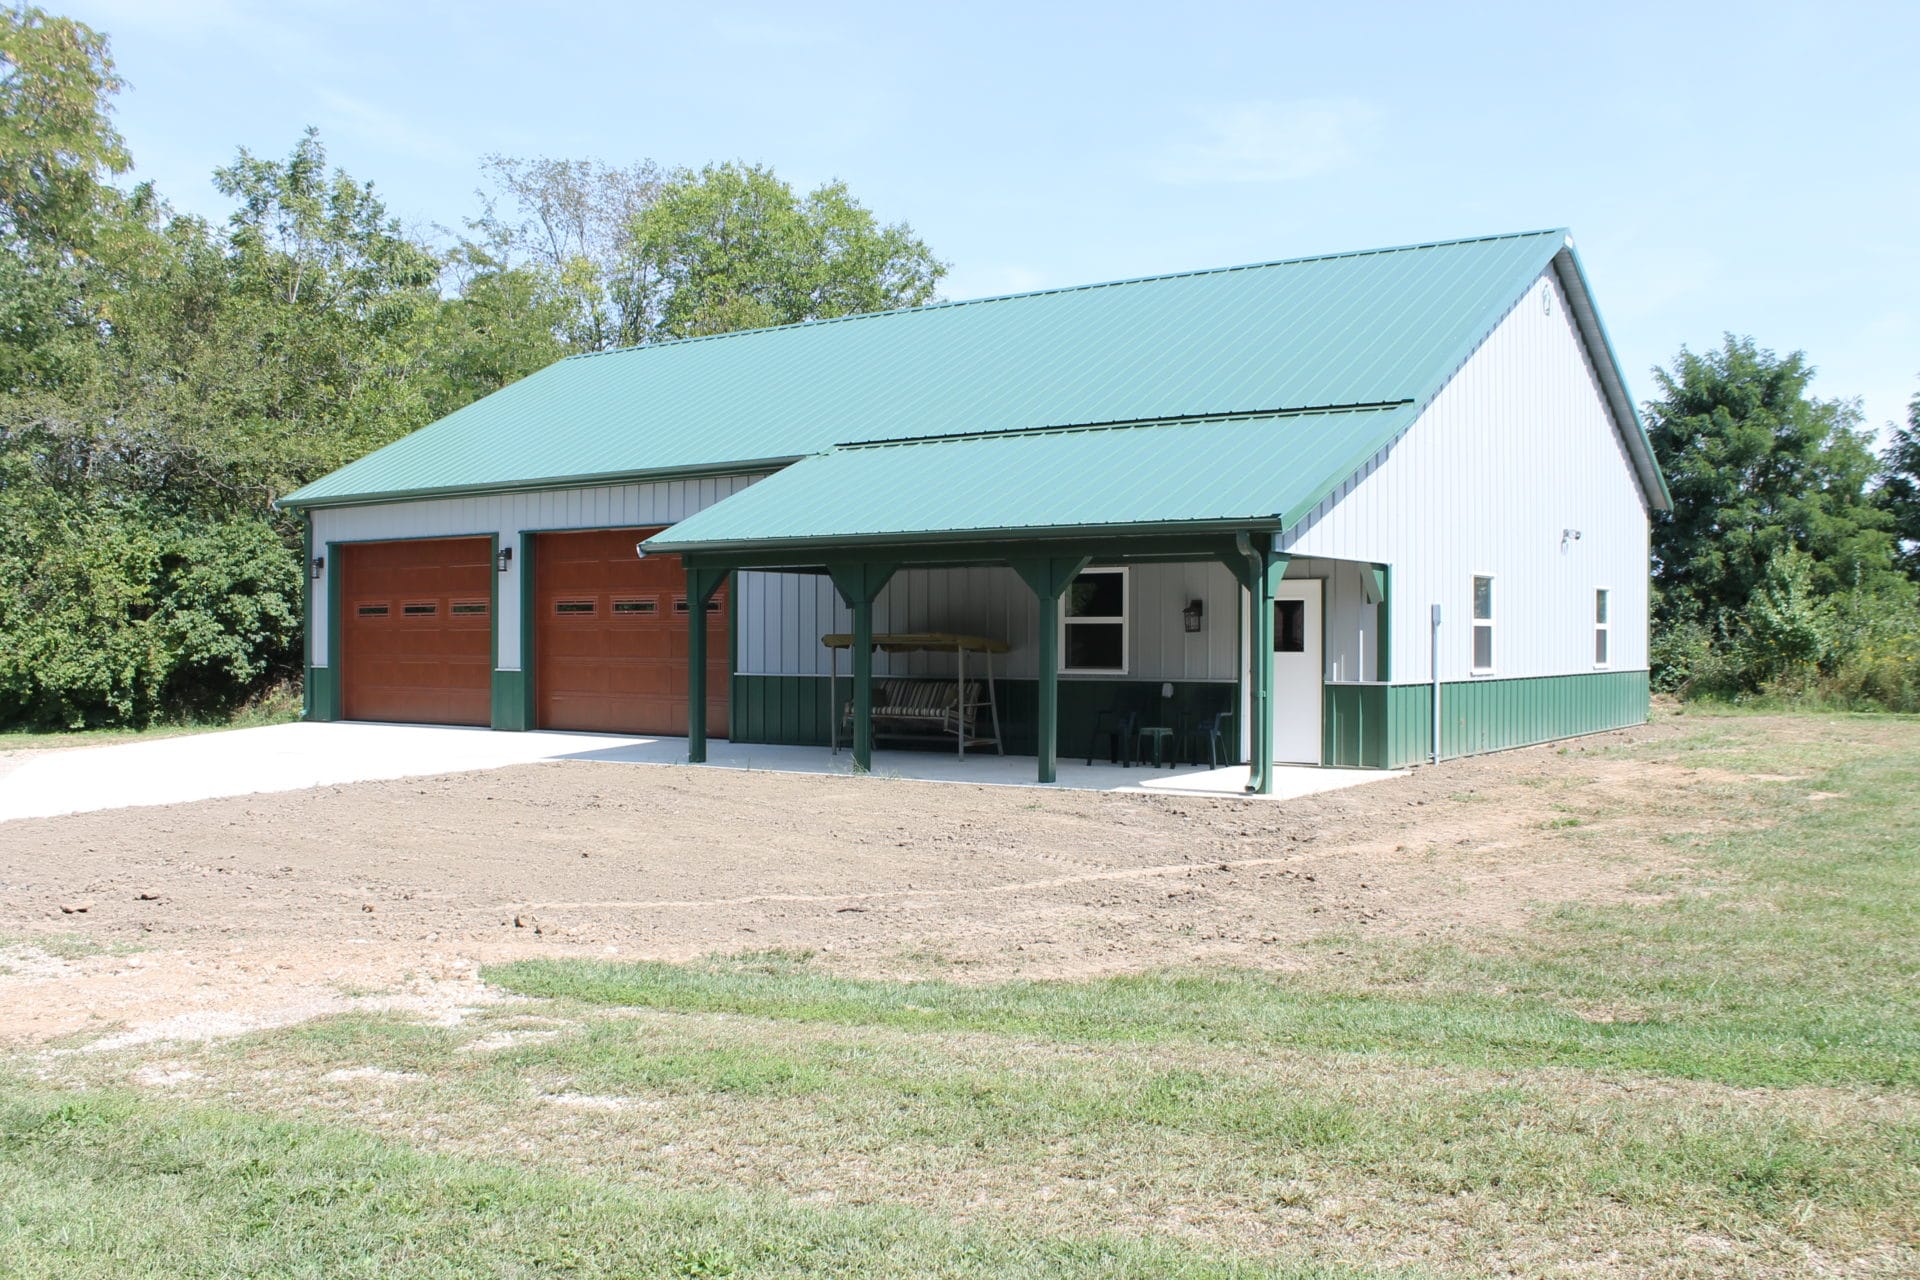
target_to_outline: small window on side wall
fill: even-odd
[[[1476,575],[1473,579],[1473,603],[1472,668],[1475,673],[1488,673],[1494,669],[1494,635],[1495,617],[1494,578],[1489,575]]]
[[[1060,670],[1067,673],[1123,674],[1127,671],[1129,579],[1126,567],[1088,569],[1077,576],[1062,597]]]
[[[1598,588],[1595,592],[1594,617],[1594,664],[1598,667],[1610,666],[1610,589]]]

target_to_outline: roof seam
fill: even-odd
[[[835,445],[832,451],[845,451],[912,446],[933,443],[1014,438],[1244,421],[1285,417],[1302,417],[1341,413],[1372,413],[1403,407],[1413,403],[1412,396],[1397,400],[1226,412],[1090,423],[1067,423],[1027,428],[1006,428],[925,436],[912,436],[842,442]],[[828,451],[807,456],[818,457]]]

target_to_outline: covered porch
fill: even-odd
[[[1164,789],[1160,778],[1206,775],[1203,790],[1278,795],[1281,769],[1320,765],[1330,680],[1377,679],[1384,647],[1385,570],[1341,562],[1297,560],[1274,550],[1271,531],[1232,534],[1175,534],[1013,544],[910,544],[850,549],[846,560],[796,550],[687,556],[691,592],[703,600],[730,579],[738,613],[731,656],[734,747],[818,745],[857,772],[880,770],[879,758],[915,761],[908,777],[942,767],[929,757],[946,754],[955,777],[985,781],[1017,769],[1037,782]],[[970,698],[976,715],[957,736],[927,735],[924,751],[887,751],[908,688],[956,704]],[[992,647],[940,653],[898,643],[900,630],[953,632]],[[1138,784],[1082,779],[1073,772],[1131,756]],[[690,671],[703,671],[703,636],[689,634]],[[688,740],[689,759],[705,758],[708,743],[699,734]],[[1090,604],[1102,594],[1124,605]],[[1176,770],[1153,769],[1156,755]]]
[[[731,579],[740,616],[730,643],[747,648],[750,668],[769,643],[782,652],[771,674],[826,676],[821,638],[844,631],[851,693],[846,708],[826,689],[791,690],[823,731],[788,742],[825,742],[844,724],[854,769],[872,771],[876,744],[876,677],[899,669],[874,653],[878,638],[899,630],[959,633],[1006,645],[1022,669],[1031,716],[1011,748],[1032,756],[1035,781],[1057,782],[1062,759],[1097,753],[1085,722],[1062,735],[1063,694],[1075,715],[1132,701],[1144,717],[1133,725],[1178,734],[1171,717],[1225,716],[1231,735],[1216,753],[1246,766],[1245,792],[1273,794],[1276,761],[1320,765],[1328,682],[1385,680],[1387,568],[1327,561],[1307,585],[1281,534],[1309,510],[1326,448],[1392,430],[1406,415],[1402,405],[962,436],[842,447],[801,461],[647,540],[644,549],[679,555],[686,565],[691,618]],[[906,596],[971,574],[993,576],[988,608],[911,611],[876,607],[893,582],[906,582]],[[1200,632],[1200,653],[1183,649],[1182,665],[1137,663],[1139,646],[1169,627],[1178,635]],[[1134,577],[1160,583],[1152,601],[1088,617],[1086,599],[1115,593],[1099,575],[1115,576],[1123,601]],[[690,625],[688,640],[691,705],[705,697],[707,635]],[[1268,466],[1222,469],[1220,458],[1250,451]],[[705,734],[696,731],[687,744],[691,760],[706,759]],[[909,674],[932,678],[948,672],[909,664]]]

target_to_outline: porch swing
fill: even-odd
[[[993,656],[1009,652],[1007,643],[987,637],[948,633],[885,633],[872,636],[872,648],[885,653],[950,652],[956,656],[956,677],[951,681],[923,678],[878,677],[873,680],[872,718],[874,737],[911,741],[953,741],[960,759],[969,747],[992,746],[1004,756],[993,671]],[[838,651],[853,648],[852,634],[831,632],[820,639],[830,654],[830,730],[832,749],[837,754],[844,725],[850,727],[853,714],[851,697],[843,710],[838,693]],[[986,670],[984,683],[967,680],[967,654],[979,654]],[[980,713],[984,708],[990,732],[983,732]]]

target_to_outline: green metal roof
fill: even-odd
[[[649,550],[795,545],[825,539],[840,543],[877,540],[981,538],[1042,530],[1108,530],[1212,523],[1277,528],[1296,520],[1351,470],[1346,460],[1371,453],[1410,424],[1418,409],[1408,402],[1393,406],[949,437],[937,440],[844,446],[803,460],[696,514],[649,540]]]
[[[290,495],[281,505],[306,507],[776,466],[851,443],[1099,424],[1204,418],[1357,405],[1425,404],[1569,241],[1557,230],[1310,258],[926,307],[572,357],[499,391]],[[1295,467],[1281,460],[1265,479],[1286,493]],[[1103,447],[1173,436],[1102,435]],[[882,456],[908,464],[897,451],[827,466],[865,466]]]

